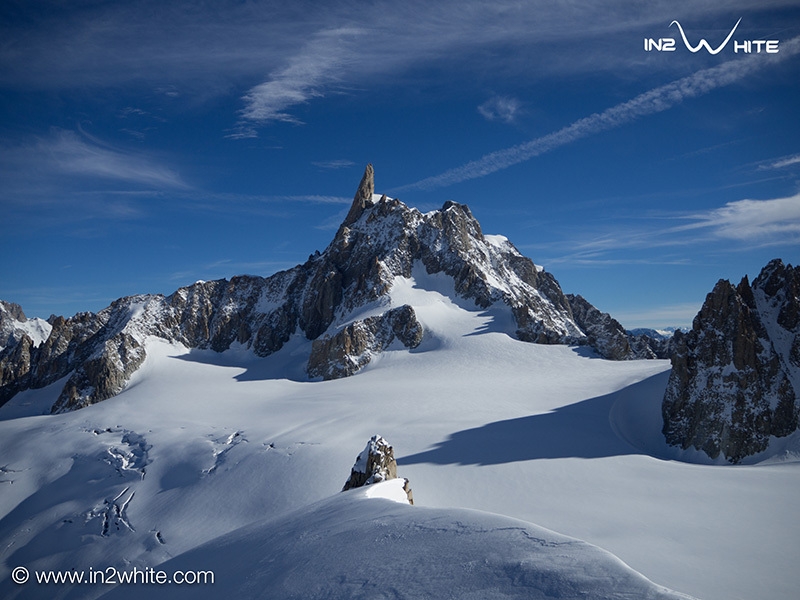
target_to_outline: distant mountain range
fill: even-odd
[[[368,165],[345,219],[325,252],[312,254],[305,263],[266,278],[249,276],[195,283],[168,296],[147,294],[120,298],[100,312],[28,321],[19,305],[0,303],[0,406],[24,389],[36,389],[64,380],[52,413],[79,409],[118,394],[146,359],[145,341],[150,335],[190,347],[223,352],[236,345],[264,358],[278,351],[295,335],[314,341],[304,369],[308,379],[334,379],[353,375],[391,345],[415,349],[426,336],[413,307],[399,291],[416,271],[446,279],[455,302],[466,302],[478,310],[502,309],[512,324],[507,333],[525,342],[589,346],[603,358],[614,360],[672,358],[673,372],[664,402],[664,433],[670,444],[697,447],[715,458],[721,452],[734,462],[763,448],[770,435],[785,435],[797,428],[800,352],[798,337],[798,273],[774,260],[750,288],[745,279],[738,288],[720,283],[712,293],[690,331],[641,329],[630,331],[579,295],[565,295],[553,276],[524,256],[503,236],[485,234],[467,206],[448,201],[440,209],[425,214],[396,200],[375,194],[373,167]]]

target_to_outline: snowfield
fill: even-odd
[[[427,333],[418,349],[384,352],[355,377],[314,383],[302,373],[311,344],[299,336],[270,358],[258,358],[246,350],[198,351],[150,338],[145,363],[118,397],[69,414],[45,415],[61,386],[22,392],[0,411],[0,598],[166,597],[363,598],[680,598],[685,594],[707,600],[794,600],[800,587],[800,524],[796,517],[800,485],[800,444],[794,434],[746,466],[703,465],[696,455],[668,449],[661,439],[660,405],[668,375],[669,361],[612,362],[597,358],[584,348],[527,344],[509,337],[510,317],[502,307],[480,312],[455,302],[442,280],[420,278],[395,283],[393,304],[411,303]],[[18,565],[33,571],[146,568],[215,570],[213,586],[187,586],[13,584],[9,574]],[[357,454],[375,433],[393,444],[400,477],[409,478],[416,506],[397,503],[392,482],[340,494]]]

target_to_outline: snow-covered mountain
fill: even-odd
[[[629,333],[636,336],[645,335],[657,340],[664,340],[672,338],[676,331],[684,331],[684,328],[676,327],[666,327],[661,329],[645,328],[636,328],[628,330]]]
[[[17,345],[24,337],[28,338],[30,346],[35,347],[41,344],[50,335],[51,327],[47,321],[39,318],[28,319],[19,305],[0,300],[0,352],[7,347]]]
[[[759,465],[733,468],[678,462],[661,435],[661,403],[670,370],[667,361],[608,361],[564,345],[529,344],[513,339],[497,324],[504,314],[461,306],[452,300],[452,280],[423,272],[402,291],[428,334],[413,352],[393,344],[354,377],[314,382],[287,379],[285,370],[310,353],[312,342],[298,335],[266,360],[241,347],[222,352],[193,349],[152,336],[145,341],[146,358],[120,395],[77,411],[47,415],[64,382],[21,392],[0,409],[0,598],[87,598],[141,595],[168,597],[439,597],[496,597],[636,598],[677,597],[630,571],[627,565],[660,585],[707,600],[749,598],[794,599],[800,578],[794,565],[800,526],[793,517],[800,488],[800,444],[778,448]],[[414,488],[414,507],[384,501],[382,488],[340,492],[358,452],[376,432],[392,442],[399,472]],[[17,566],[27,568],[32,578],[43,572],[108,572],[209,570],[215,574],[215,585],[190,585],[14,584],[8,577]],[[618,560],[575,539],[612,551]]]
[[[800,270],[775,259],[765,266],[751,286],[746,275],[737,286],[721,279],[707,297],[688,334],[676,332],[673,340],[672,370],[663,405],[664,434],[668,442],[684,449],[693,447],[713,458],[721,457],[733,463],[766,450],[772,437],[787,437],[798,429],[800,406]]]
[[[394,342],[413,350],[425,335],[412,306],[403,300],[406,284],[414,278],[440,274],[452,289],[452,296],[471,307],[507,313],[507,332],[523,341],[550,344],[590,344],[603,356],[614,360],[656,357],[647,344],[629,337],[620,324],[579,297],[566,297],[554,277],[520,254],[505,237],[484,234],[468,208],[448,200],[441,209],[424,214],[398,201],[374,194],[374,171],[368,164],[349,213],[328,248],[309,257],[306,263],[266,278],[247,276],[197,283],[167,295],[139,295],[119,299],[97,314],[81,313],[69,318],[51,317],[49,334],[35,339],[21,332],[0,355],[0,405],[25,388],[39,389],[68,376],[52,412],[82,408],[118,394],[146,359],[145,339],[154,336],[192,348],[225,351],[234,346],[248,348],[261,357],[276,353],[296,334],[315,341],[303,367],[306,377],[332,379],[354,374]]]
[[[631,339],[611,317],[562,293],[553,277],[523,257],[502,237],[484,235],[466,207],[451,203],[426,215],[375,193],[369,168],[346,219],[328,248],[297,267],[268,278],[244,277],[194,284],[169,296],[145,295],[120,299],[103,311],[49,319],[53,332],[38,344],[27,334],[16,337],[0,354],[6,404],[0,406],[0,598],[82,599],[157,596],[168,598],[676,598],[794,600],[798,588],[796,499],[800,493],[800,433],[770,439],[767,450],[736,467],[713,465],[706,455],[668,446],[662,434],[662,404],[671,366],[664,360],[603,360],[598,353],[637,352]],[[371,460],[358,452],[378,433],[392,441],[394,464],[367,486],[341,492],[343,484]],[[783,307],[785,294],[767,278],[754,302]],[[167,579],[189,574],[197,578],[194,585],[143,583],[162,571]],[[36,583],[49,573],[81,578],[82,583]],[[769,313],[782,328],[793,313],[776,308]],[[410,505],[405,477],[413,486],[414,506]],[[785,335],[777,346],[791,349]]]

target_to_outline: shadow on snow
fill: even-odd
[[[669,372],[667,371],[612,393],[583,401],[547,413],[494,422],[483,426],[456,432],[429,450],[397,459],[398,464],[404,466],[424,463],[474,465],[492,465],[542,459],[573,458],[598,458],[636,454],[647,454],[661,458],[666,454],[666,446],[661,435],[660,405]],[[636,445],[626,440],[646,441]]]

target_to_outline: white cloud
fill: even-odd
[[[185,188],[189,187],[175,170],[161,164],[149,157],[114,148],[84,133],[80,135],[72,131],[56,129],[50,137],[39,140],[29,152],[28,160],[49,164],[52,169],[67,175],[75,175],[133,183],[159,188]]]
[[[309,100],[323,95],[321,89],[325,86],[335,82],[341,70],[355,57],[354,53],[355,49],[349,44],[353,39],[363,36],[364,32],[356,28],[345,28],[321,31],[311,40],[303,51],[290,59],[289,65],[273,74],[269,80],[254,87],[243,97],[246,106],[241,113],[244,120],[259,123],[278,121],[300,124],[299,119],[287,112],[287,108],[306,103]]]
[[[0,24],[0,83],[12,89],[92,89],[144,84],[175,102],[196,102],[221,96],[245,86],[240,126],[227,137],[237,139],[254,137],[253,125],[301,121],[295,110],[308,101],[337,92],[371,86],[403,85],[402,78],[414,68],[471,77],[482,73],[491,78],[502,63],[502,78],[524,75],[528,79],[603,71],[629,74],[631,68],[651,68],[641,53],[619,53],[623,45],[669,23],[676,16],[674,1],[654,0],[645,3],[617,0],[600,3],[521,3],[516,0],[499,0],[489,3],[466,0],[347,2],[300,0],[291,3],[226,0],[200,4],[184,1],[133,0],[123,3],[71,3],[68,10],[49,11],[36,4],[20,4],[18,19]],[[701,22],[752,7],[752,0],[731,0],[723,4],[709,0],[699,0],[681,8],[681,18]],[[795,0],[763,0],[760,9],[792,6]]]
[[[104,214],[110,214],[112,207],[117,206],[117,214],[136,211],[131,208],[125,209],[123,195],[164,191],[180,192],[191,189],[178,172],[154,154],[135,152],[113,146],[81,131],[53,129],[49,135],[29,138],[15,145],[0,145],[0,178],[4,183],[0,194],[2,202],[21,207],[64,205],[85,202],[87,210],[76,213],[74,217],[90,212],[87,206],[96,206]],[[107,202],[99,202],[98,192],[107,198]]]
[[[561,268],[569,267],[635,265],[685,265],[697,262],[698,258],[717,252],[744,252],[771,247],[800,248],[800,194],[791,197],[765,200],[741,200],[728,203],[721,207],[694,213],[660,213],[649,218],[645,215],[606,224],[603,231],[585,229],[566,238],[516,246],[521,250],[534,252],[539,262],[546,265],[557,265]],[[684,224],[674,225],[677,220]]]
[[[775,161],[768,165],[762,165],[762,169],[779,169],[787,167],[794,165],[800,164],[800,154],[795,155],[783,157]]]
[[[343,204],[350,205],[353,199],[339,196],[313,194],[297,195],[274,195],[268,196],[227,193],[193,192],[195,193],[185,195],[188,199],[197,198],[223,203],[262,203],[277,204],[292,203],[315,204]]]
[[[485,102],[478,107],[478,112],[485,118],[490,121],[494,121],[498,120],[507,123],[513,123],[519,113],[521,107],[521,103],[518,99],[504,96],[495,96]]]
[[[767,200],[753,200],[747,199],[728,203],[723,207],[690,216],[696,222],[671,229],[671,233],[695,230],[708,230],[714,237],[772,245],[800,242],[800,194],[791,197]]]

